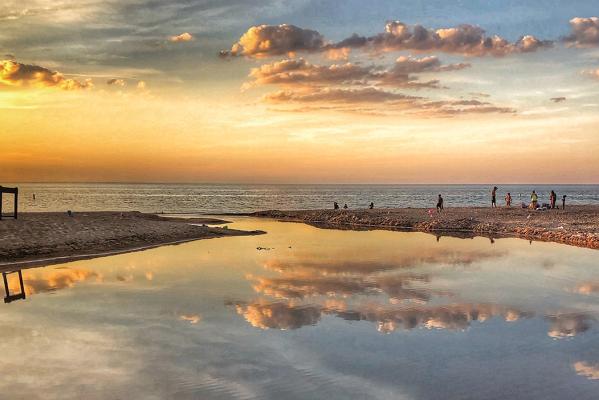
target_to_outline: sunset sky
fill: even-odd
[[[47,181],[366,183],[599,183],[599,9],[594,1],[558,0],[443,0],[381,1],[345,0],[193,0],[171,2],[152,0],[4,0],[0,10],[0,182]]]

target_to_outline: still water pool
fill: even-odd
[[[599,399],[599,269],[597,251],[546,243],[531,243],[519,239],[456,238],[387,231],[346,231],[319,229],[307,225],[237,217],[230,227],[267,230],[267,235],[206,240],[121,255],[21,271],[26,298],[0,305],[0,399],[472,399]],[[17,273],[7,276],[11,294],[21,290]]]

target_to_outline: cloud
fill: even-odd
[[[570,20],[571,30],[571,34],[565,37],[564,41],[572,46],[581,47],[590,47],[599,46],[599,17],[593,17],[585,18],[577,17]]]
[[[298,103],[309,103],[316,104],[324,110],[351,112],[372,113],[382,115],[390,115],[400,113],[406,113],[432,117],[447,116],[453,116],[463,114],[512,114],[516,112],[513,108],[496,106],[490,103],[477,100],[448,100],[432,101],[428,99],[371,87],[364,88],[317,88],[298,90],[281,90],[264,96],[263,100],[270,103],[280,105]]]
[[[487,36],[484,30],[477,26],[465,24],[454,27],[434,30],[418,25],[408,25],[400,21],[390,21],[385,26],[385,32],[369,37],[362,37],[355,35],[331,46],[335,48],[339,47],[362,48],[377,52],[384,52],[409,50],[423,52],[435,51],[458,54],[469,56],[504,56],[509,54],[533,52],[552,45],[551,41],[542,41],[531,35],[522,36],[518,41],[512,43],[498,36]]]
[[[0,63],[0,84],[11,86],[20,87],[58,88],[65,90],[71,90],[88,89],[94,87],[91,79],[80,81],[74,79],[66,78],[60,73],[40,66],[25,64],[12,60],[2,60]]]
[[[573,364],[572,366],[578,375],[583,376],[591,380],[599,380],[599,364],[592,364],[584,361],[580,361]]]
[[[126,86],[126,84],[125,80],[117,78],[113,78],[106,81],[107,85],[117,86],[122,87]]]
[[[189,322],[191,324],[196,324],[200,322],[202,318],[201,317],[201,316],[196,314],[192,315],[187,315],[183,314],[185,315],[180,315],[179,318],[180,320]]]
[[[167,39],[172,43],[185,42],[193,41],[195,39],[193,35],[187,32],[185,32],[178,35],[171,36]]]
[[[397,59],[392,67],[387,69],[375,66],[363,66],[353,63],[326,65],[318,65],[310,63],[302,58],[296,59],[288,59],[260,66],[252,69],[249,75],[251,81],[244,84],[243,88],[247,89],[258,85],[279,85],[288,87],[302,85],[382,85],[411,88],[437,88],[439,81],[435,80],[421,82],[412,74],[428,72],[443,72],[454,71],[470,67],[470,64],[465,63],[442,65],[437,57],[430,57],[418,58],[402,56]]]
[[[313,306],[295,306],[288,304],[277,302],[273,303],[257,302],[256,303],[246,304],[241,303],[236,305],[236,310],[238,314],[242,315],[252,326],[263,329],[278,329],[282,330],[297,329],[307,325],[314,325],[321,319],[321,311],[319,307]]]
[[[599,68],[594,70],[583,71],[583,74],[588,76],[592,78],[599,79]]]
[[[376,35],[368,37],[355,34],[345,39],[335,43],[326,42],[324,38],[319,32],[285,24],[276,26],[270,25],[252,26],[229,50],[221,52],[221,56],[235,56],[266,57],[299,52],[324,52],[335,60],[348,55],[351,49],[361,49],[373,52],[384,52],[409,50],[423,52],[437,51],[472,56],[502,56],[515,53],[527,53],[551,46],[552,42],[538,39],[530,35],[524,35],[517,41],[512,43],[499,36],[487,36],[484,30],[480,27],[466,24],[455,27],[434,30],[418,25],[408,25],[400,21],[390,21],[385,26],[385,31]]]
[[[558,103],[566,101],[568,99],[565,97],[552,97],[554,98],[550,98],[550,102],[551,101],[555,103]]]
[[[551,324],[547,335],[556,339],[560,339],[575,336],[586,331],[590,328],[590,323],[593,319],[589,316],[585,314],[559,314],[557,315],[545,317]]]
[[[585,282],[587,283],[582,283],[576,287],[576,292],[580,294],[589,295],[597,293],[599,293],[599,282]]]
[[[370,87],[368,88],[351,88],[347,89],[341,88],[330,88],[318,89],[307,91],[280,91],[268,94],[263,97],[265,101],[274,103],[293,102],[305,102],[350,103],[397,103],[408,102],[419,98],[400,93],[392,92]]]
[[[389,333],[400,330],[410,330],[420,327],[431,329],[466,330],[474,321],[483,322],[494,317],[501,317],[507,322],[513,322],[520,319],[533,317],[532,313],[520,311],[512,308],[486,304],[452,304],[443,306],[421,307],[392,307],[377,305],[369,305],[364,307],[350,308],[344,302],[327,300],[322,304],[299,305],[291,302],[269,302],[263,299],[252,303],[235,303],[237,313],[245,318],[252,326],[264,329],[296,329],[309,325],[314,325],[320,321],[323,315],[330,315],[350,321],[367,321],[375,324],[380,333]]]
[[[280,25],[267,25],[253,26],[245,33],[241,37],[228,51],[221,51],[220,55],[223,57],[232,56],[244,56],[257,58],[294,53],[300,51],[322,51],[324,44],[324,39],[322,35],[316,31],[307,29],[303,29],[293,25],[285,24]]]

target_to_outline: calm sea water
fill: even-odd
[[[233,217],[232,228],[267,230],[267,235],[206,240],[140,252],[22,271],[26,299],[0,305],[0,397],[8,399],[353,399],[490,399],[531,400],[596,399],[599,392],[599,277],[597,251],[547,243],[532,243],[516,239],[460,239],[423,234],[380,231],[361,232],[325,230],[301,224]],[[8,280],[12,293],[21,289],[14,273]]]
[[[334,200],[342,205],[347,203],[350,208],[365,208],[372,201],[378,207],[434,207],[438,193],[442,194],[447,206],[485,206],[490,204],[490,185],[209,185],[189,184],[185,185],[165,184],[17,184],[21,191],[21,210],[26,211],[52,211],[133,210],[149,212],[187,213],[192,212],[203,213],[248,212],[272,209],[289,210],[330,208]],[[599,204],[599,185],[500,185],[498,200],[501,205],[506,193],[511,192],[515,204],[529,201],[530,193],[533,189],[540,193],[540,202],[548,202],[549,192],[555,189],[560,199],[565,193],[570,204]]]

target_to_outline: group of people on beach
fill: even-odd
[[[557,200],[557,195],[554,190],[551,190],[549,198],[549,204],[539,205],[539,197],[535,190],[533,190],[530,197],[531,199],[530,204],[522,203],[522,208],[529,208],[534,210],[541,209],[560,209],[556,204]],[[497,208],[497,195],[498,187],[494,186],[491,192],[491,208]],[[442,212],[444,209],[444,200],[441,194],[439,194],[437,200],[436,209],[438,213]],[[505,204],[508,208],[512,206],[512,197],[510,192],[508,192],[505,197]],[[566,195],[562,195],[562,209],[565,209],[566,203]],[[332,207],[336,210],[340,210],[339,204],[335,201]],[[372,210],[375,204],[371,202],[368,208]],[[346,202],[342,208],[346,210],[349,208]]]

